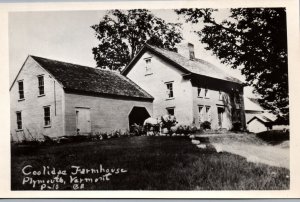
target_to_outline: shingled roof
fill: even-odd
[[[128,78],[118,73],[112,71],[106,70],[102,70],[90,67],[58,61],[35,56],[29,56],[32,58],[43,68],[51,74],[62,85],[65,90],[71,90],[77,92],[84,92],[96,94],[109,95],[116,95],[118,96],[153,100],[153,97]]]
[[[167,50],[154,46],[147,44],[145,44],[145,45],[139,53],[123,71],[122,73],[123,75],[127,75],[127,74],[135,63],[138,58],[147,50],[148,50],[160,57],[174,64],[178,67],[185,71],[187,73],[191,73],[195,74],[223,80],[242,84],[243,83],[239,80],[231,76],[214,65],[204,60],[195,58],[196,59],[191,60],[187,58],[176,52]]]

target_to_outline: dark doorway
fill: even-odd
[[[223,126],[223,115],[224,111],[225,111],[223,107],[217,107],[218,111],[218,124],[221,129]]]
[[[130,113],[129,116],[129,127],[133,125],[133,124],[137,124],[141,126],[142,126],[145,120],[150,117],[150,114],[148,112],[145,107],[133,107],[133,108]]]

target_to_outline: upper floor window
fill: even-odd
[[[18,111],[17,113],[16,111],[17,123],[17,128],[18,130],[22,130],[22,115],[20,111]]]
[[[167,108],[167,114],[170,115],[174,116],[175,112],[175,108],[173,107],[171,108]]]
[[[44,95],[44,77],[45,76],[41,75],[39,76],[38,77],[38,81],[39,95]]]
[[[221,101],[223,98],[222,92],[220,90],[219,92],[219,100]]]
[[[20,100],[25,98],[24,95],[24,85],[23,80],[19,80],[21,81],[18,81],[18,86],[19,98]]]
[[[151,58],[147,58],[145,59],[146,67],[145,65],[146,71],[146,75],[151,74],[152,74],[151,63]]]
[[[198,87],[197,90],[197,96],[199,97],[203,97],[203,94],[202,96],[203,92],[202,88]]]
[[[50,106],[47,106],[45,107],[44,108],[44,126],[50,126],[51,124],[50,108]]]
[[[204,96],[205,98],[209,98],[209,92],[207,88],[205,88],[204,92]]]
[[[169,98],[173,98],[174,97],[173,86],[173,82],[168,82],[170,83],[166,83],[167,91],[167,97]]]

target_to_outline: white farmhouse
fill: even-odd
[[[128,130],[130,125],[134,123],[140,124],[148,117],[152,115],[152,105],[153,97],[146,92],[129,79],[121,74],[110,71],[97,69],[34,56],[29,56],[26,60],[15,79],[10,89],[11,117],[11,134],[15,140],[19,140],[23,138],[32,136],[37,137],[44,135],[51,137],[79,134],[89,134],[93,132],[110,132],[114,130]]]
[[[201,59],[195,58],[193,44],[189,43],[178,48],[178,52],[170,51],[146,44],[123,71],[122,74],[130,79],[154,97],[153,106],[153,116],[157,117],[168,113],[176,116],[179,123],[188,125],[193,124],[199,126],[202,122],[207,121],[211,122],[212,129],[221,129],[219,128],[231,129],[233,122],[240,122],[242,128],[246,128],[243,95],[243,85],[241,81],[228,75],[228,74],[217,67]]]

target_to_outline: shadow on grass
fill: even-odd
[[[272,145],[276,145],[289,140],[289,133],[288,131],[276,130],[269,130],[271,131],[266,131],[259,133],[256,134],[256,136],[267,143]]]

